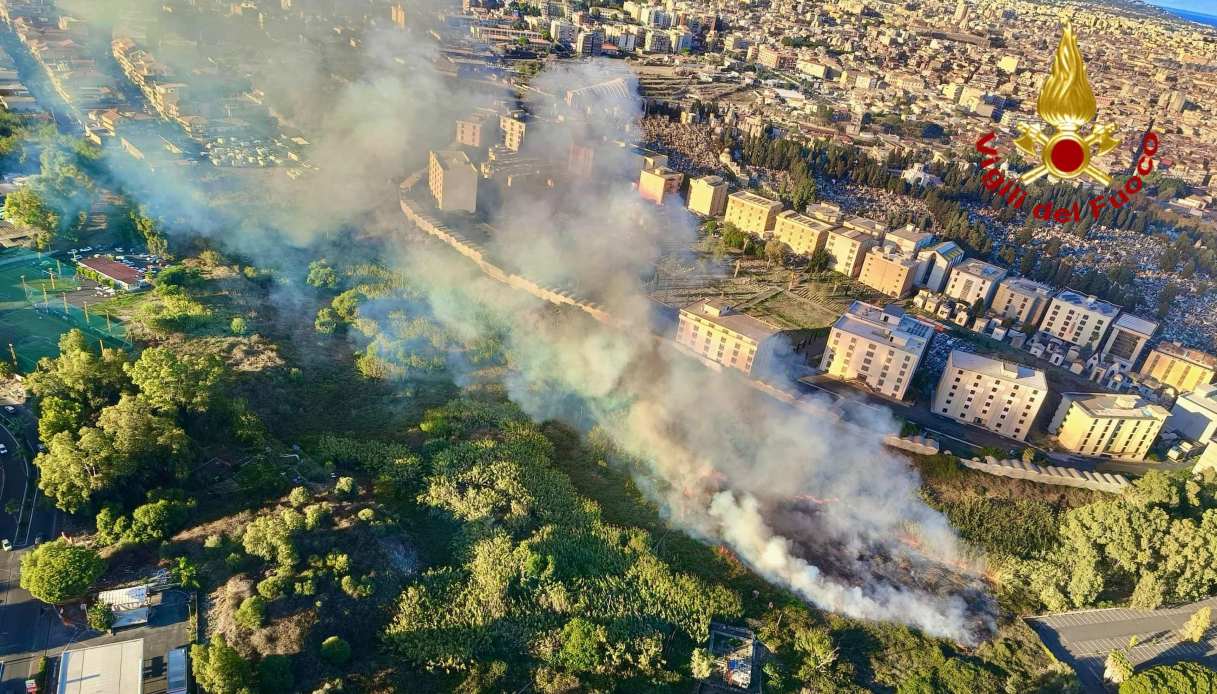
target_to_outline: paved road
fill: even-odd
[[[10,552],[0,552],[0,659],[6,664],[0,680],[0,694],[24,691],[23,682],[37,666],[41,651],[49,643],[64,642],[71,637],[71,629],[63,626],[53,611],[19,587],[20,557],[30,550],[37,536],[49,539],[57,534],[60,524],[60,513],[37,507],[35,484],[27,484],[30,469],[12,432],[6,427],[0,427],[0,440],[10,452],[0,458],[3,481],[0,491],[0,507],[12,502],[20,508],[14,515],[0,510],[0,538],[10,539],[15,548]],[[7,419],[21,426],[18,433],[31,450],[38,444],[33,419],[26,410],[20,408]]]
[[[1217,609],[1217,597],[1184,606],[1154,610],[1141,610],[1120,608],[1063,613],[1028,619],[1029,624],[1055,656],[1075,668],[1087,691],[1102,692],[1102,676],[1106,659],[1110,651],[1127,648],[1132,637],[1136,635],[1138,645],[1128,652],[1130,661],[1139,668],[1183,660],[1198,660],[1210,665],[1217,665],[1217,629],[1209,629],[1206,640],[1199,643],[1181,643],[1177,632],[1197,609],[1207,606]]]

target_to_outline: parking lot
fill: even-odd
[[[1027,619],[1029,624],[1056,657],[1074,667],[1087,691],[1102,691],[1102,678],[1105,661],[1111,650],[1127,649],[1133,636],[1137,637],[1137,645],[1128,651],[1129,660],[1139,669],[1153,665],[1186,660],[1202,661],[1209,665],[1217,664],[1217,629],[1210,628],[1205,640],[1199,643],[1181,642],[1177,632],[1194,612],[1205,606],[1217,609],[1217,597],[1206,600],[1179,607],[1145,610],[1119,608],[1062,613]]]

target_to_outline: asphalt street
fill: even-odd
[[[1132,638],[1137,637],[1136,646],[1127,651],[1130,661],[1139,668],[1185,660],[1201,661],[1211,666],[1217,663],[1217,629],[1211,629],[1200,643],[1180,642],[1178,631],[1192,614],[1204,606],[1217,608],[1217,597],[1206,600],[1184,606],[1151,610],[1143,610],[1119,608],[1062,613],[1033,618],[1027,621],[1055,656],[1075,668],[1087,691],[1102,692],[1102,677],[1106,658],[1112,650],[1127,649]]]
[[[57,536],[60,524],[59,512],[39,507],[36,485],[28,483],[31,469],[13,433],[19,434],[31,451],[38,444],[33,419],[25,410],[19,409],[5,418],[21,427],[15,433],[8,426],[0,427],[0,442],[6,446],[8,453],[0,457],[0,469],[3,481],[0,488],[0,508],[16,507],[18,512],[0,511],[0,538],[8,539],[14,547],[11,551],[0,552],[0,659],[5,665],[0,679],[0,694],[24,691],[24,682],[37,667],[42,651],[48,644],[65,642],[72,634],[71,628],[63,626],[54,611],[19,587],[20,557],[31,550],[36,538],[50,539]]]

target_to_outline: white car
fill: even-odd
[[[3,551],[11,551],[13,547],[9,539],[5,538],[5,539],[0,540],[0,549],[3,549]]]
[[[6,412],[11,414],[16,412],[16,408],[10,405],[6,405],[5,404],[4,409]]]
[[[0,444],[0,455],[5,455],[9,452],[6,446],[2,444]]]

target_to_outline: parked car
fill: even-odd
[[[5,537],[4,539],[0,540],[0,548],[4,551],[11,551],[13,547],[11,541]]]
[[[9,452],[7,448],[4,444],[0,444],[0,455],[5,455]]]
[[[10,405],[6,405],[5,404],[4,409],[6,412],[11,414],[16,412],[16,408]]]

